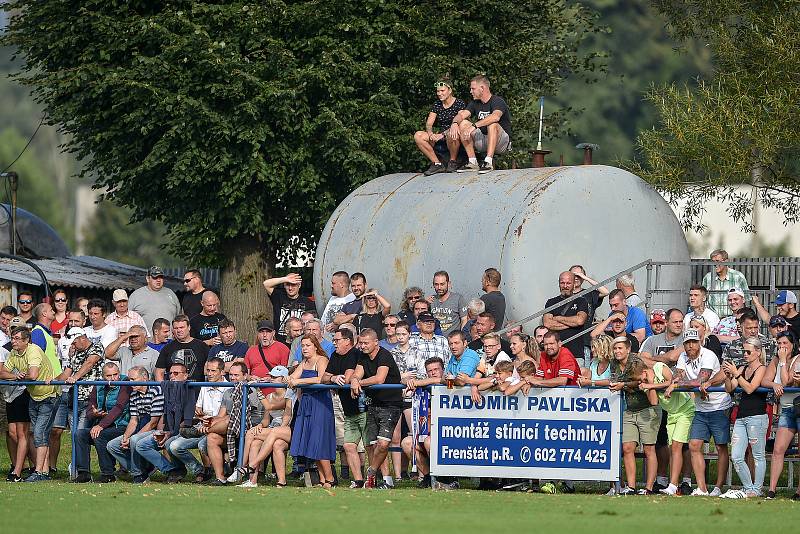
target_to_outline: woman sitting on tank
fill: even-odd
[[[449,81],[444,81],[435,82],[437,100],[433,105],[426,120],[425,131],[417,131],[414,135],[414,140],[418,148],[430,162],[430,166],[422,173],[427,176],[443,172],[455,172],[461,166],[458,162],[460,143],[459,139],[451,139],[443,133],[449,129],[456,115],[462,110],[466,108],[466,103],[461,99],[454,97],[452,86]],[[448,161],[443,162],[443,155],[449,155]],[[439,133],[434,132],[434,127]]]

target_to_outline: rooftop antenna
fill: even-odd
[[[541,152],[542,148],[542,139],[543,121],[543,117],[544,97],[543,96],[539,98],[540,113],[539,124],[538,141],[536,150]]]
[[[539,102],[540,112],[538,141],[536,150],[532,151],[533,157],[533,168],[539,168],[544,167],[546,164],[544,157],[548,154],[552,152],[551,151],[543,149],[542,144],[543,120],[544,97],[540,97]]]

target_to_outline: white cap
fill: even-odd
[[[87,336],[86,332],[83,328],[79,327],[71,327],[67,333],[67,337],[71,339],[74,339],[81,336]]]
[[[114,289],[112,296],[112,302],[126,301],[128,300],[128,296],[125,290],[123,289],[116,289],[115,291]]]

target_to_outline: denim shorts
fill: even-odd
[[[57,397],[50,397],[40,401],[31,399],[29,403],[29,410],[35,447],[45,447],[49,445],[49,438],[56,412],[57,402]]]
[[[370,445],[375,444],[378,440],[391,441],[394,432],[402,413],[402,407],[385,406],[376,406],[370,405],[367,412],[365,438],[366,444]]]
[[[708,442],[713,435],[715,445],[727,445],[730,441],[730,428],[729,409],[706,412],[696,411],[693,419],[689,437],[690,440],[702,440]]]
[[[73,410],[70,406],[71,402],[70,393],[63,393],[59,398],[54,419],[53,428],[66,429],[68,426],[73,427],[72,421],[73,417]],[[88,401],[84,400],[79,400],[78,405],[79,422],[75,429],[89,428],[86,414],[86,409],[88,405]]]
[[[795,415],[793,407],[789,407],[787,408],[783,408],[780,413],[779,423],[778,424],[779,428],[788,428],[796,432],[800,432],[800,419]]]

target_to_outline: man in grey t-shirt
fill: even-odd
[[[449,274],[445,271],[439,271],[434,274],[433,281],[433,287],[435,292],[435,296],[431,295],[427,299],[431,306],[431,312],[441,325],[442,335],[446,336],[451,332],[462,329],[467,319],[467,301],[460,293],[452,292]]]
[[[147,328],[151,328],[156,319],[163,318],[171,322],[180,312],[181,307],[177,296],[171,289],[164,287],[164,272],[159,266],[151,266],[147,272],[146,279],[147,285],[136,290],[129,296],[129,310],[139,313],[142,317]]]
[[[640,356],[650,368],[656,361],[660,361],[673,368],[677,362],[681,352],[683,352],[683,325],[684,314],[681,310],[674,308],[666,311],[666,330],[661,334],[650,336],[645,340],[640,348]]]
[[[158,352],[147,345],[147,335],[146,330],[141,326],[134,324],[127,333],[121,335],[106,348],[105,357],[109,360],[114,360],[119,362],[120,373],[126,376],[129,369],[136,366],[140,366],[145,368],[150,376],[153,376],[156,363],[159,356]],[[127,341],[130,346],[124,346]]]

